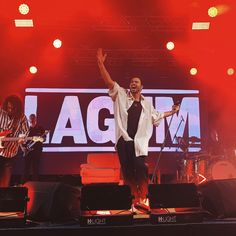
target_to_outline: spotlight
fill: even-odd
[[[34,26],[33,21],[32,19],[17,19],[13,20],[15,21],[15,26],[18,27],[33,27]]]
[[[196,75],[198,71],[197,70],[196,68],[191,68],[190,71],[191,76],[192,75]]]
[[[28,14],[29,12],[29,6],[26,4],[21,4],[18,9],[21,14],[24,15]]]
[[[210,26],[210,22],[193,22],[192,25],[192,30],[209,30]]]
[[[208,10],[208,15],[211,17],[216,17],[218,14],[218,9],[215,7],[210,7]]]
[[[166,48],[169,50],[173,50],[175,46],[173,42],[169,42],[166,44]]]
[[[37,72],[37,67],[33,66],[32,65],[29,69],[30,73],[32,74],[36,74]]]
[[[232,68],[228,68],[227,70],[227,74],[230,76],[234,74],[234,69]]]
[[[62,41],[59,39],[55,39],[53,42],[53,46],[56,48],[60,48],[62,45]]]

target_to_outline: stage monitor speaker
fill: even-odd
[[[199,194],[198,194],[196,185],[191,183],[185,183],[181,184],[150,184],[148,187],[148,194],[150,207],[151,209],[166,208],[187,208],[200,207],[200,203]]]
[[[236,179],[223,179],[221,180],[212,180],[204,183],[198,186],[198,190],[201,195],[201,202],[203,209],[204,209],[209,212],[211,217],[220,218],[232,217],[236,217]]]
[[[24,212],[26,209],[26,205],[28,197],[28,189],[24,187],[5,187],[7,188],[2,187],[1,189],[0,187],[0,212]]]
[[[1,187],[0,190],[0,226],[3,227],[10,227],[21,226],[25,224],[26,222],[27,212],[28,190],[27,188],[21,187]]]
[[[28,194],[29,198],[28,207],[28,218],[32,220],[43,221],[59,222],[79,219],[80,215],[80,190],[79,188],[57,182],[37,182],[31,181],[33,182],[27,182],[23,185],[28,188]]]
[[[96,210],[118,210],[122,209],[123,210],[130,209],[132,204],[132,199],[130,187],[127,185],[99,184],[95,184],[97,185],[86,185],[82,187],[81,192],[81,210],[83,211]]]

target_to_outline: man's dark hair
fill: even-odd
[[[36,114],[30,114],[30,116],[28,117],[36,118]]]
[[[12,104],[14,109],[14,114],[13,112],[14,119],[15,121],[20,119],[22,117],[23,111],[23,105],[22,101],[20,97],[16,95],[10,95],[6,97],[3,103],[3,108],[6,112],[7,111],[7,107],[8,103],[11,103]]]

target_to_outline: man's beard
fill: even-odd
[[[132,88],[130,89],[131,93],[139,93],[140,90],[137,88]]]

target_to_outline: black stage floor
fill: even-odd
[[[39,198],[34,201],[30,191],[29,197],[37,208],[38,218],[33,220],[33,215],[33,210],[28,212],[26,222],[18,221],[17,226],[13,220],[4,218],[4,214],[0,215],[0,236],[16,235],[20,234],[26,236],[45,236],[52,235],[75,236],[98,235],[124,236],[141,235],[147,236],[152,235],[178,235],[227,236],[236,235],[236,206],[235,202],[236,196],[236,179],[210,181],[204,185],[198,187],[198,191],[192,191],[192,184],[184,185],[153,185],[155,191],[163,187],[168,188],[168,194],[164,194],[165,198],[162,198],[160,193],[152,192],[152,185],[149,186],[150,196],[159,196],[155,199],[149,198],[153,206],[161,199],[163,200],[167,199],[171,204],[180,205],[187,208],[181,208],[180,212],[178,208],[160,208],[166,210],[163,212],[158,210],[158,214],[156,212],[156,208],[152,208],[148,214],[143,211],[132,215],[130,211],[111,211],[111,215],[102,215],[98,217],[92,211],[93,203],[105,204],[104,200],[98,199],[101,188],[104,193],[107,187],[110,191],[112,186],[95,188],[96,192],[92,198],[89,206],[91,207],[87,216],[83,210],[78,212],[77,206],[83,206],[82,196],[79,202],[77,194],[81,192],[76,188],[66,185],[62,185],[60,189],[55,183],[41,183],[29,182],[28,185],[32,184],[35,187],[33,193],[37,193]],[[197,213],[201,212],[201,218],[183,218],[181,214],[188,212],[190,216],[195,216],[196,208],[188,208],[188,204],[194,203],[193,199],[190,195],[191,192],[196,192],[201,201],[201,207]],[[168,218],[172,213],[182,217],[181,219],[188,219],[183,221],[176,220],[172,223],[172,218],[165,220],[161,223],[153,222],[153,217],[163,215]],[[68,215],[67,221],[53,221],[54,217],[47,221],[39,220],[40,216],[55,216],[54,213],[61,213],[56,215],[64,219],[68,210],[72,213]],[[4,209],[5,204],[10,204],[6,201],[12,192],[14,197],[16,192],[11,190],[24,189],[14,187],[7,189],[11,192],[3,191],[5,201],[0,202],[0,206]],[[50,195],[51,186],[57,186],[57,191]],[[113,202],[122,202],[121,199],[113,199],[115,196],[112,194]],[[105,194],[101,195],[109,202],[109,198]],[[39,195],[38,186],[43,194]],[[78,214],[72,214],[74,208]],[[63,198],[68,195],[72,198]],[[118,208],[121,209],[130,209],[128,208]],[[83,223],[88,221],[87,225]],[[25,197],[23,202],[25,205]],[[76,198],[76,202],[72,201]]]
[[[61,235],[75,236],[84,235],[82,236],[91,235],[115,235],[123,236],[130,235],[128,236],[135,235],[192,235],[190,236],[199,235],[206,236],[213,235],[222,235],[227,236],[232,235],[236,235],[236,218],[231,218],[216,220],[204,220],[200,223],[185,223],[179,224],[175,223],[167,224],[151,224],[146,216],[144,220],[138,219],[134,219],[133,224],[129,225],[120,225],[114,226],[110,225],[98,226],[80,226],[80,222],[71,222],[57,223],[41,222],[39,223],[26,221],[28,222],[26,224],[19,227],[15,227],[13,226],[9,227],[5,226],[0,228],[0,234],[5,236],[12,235],[36,236]]]

